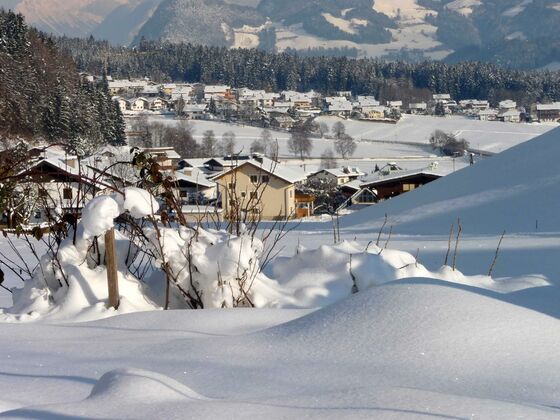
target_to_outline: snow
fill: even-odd
[[[43,281],[52,284],[51,269],[25,285],[20,310],[2,314],[0,360],[5,361],[0,373],[2,417],[11,418],[184,418],[186,414],[192,418],[420,418],[559,418],[560,320],[557,255],[560,250],[560,182],[556,162],[560,149],[560,127],[406,194],[341,218],[341,234],[345,240],[333,246],[331,223],[304,223],[291,232],[281,244],[285,251],[256,277],[255,302],[268,308],[161,311],[147,296],[151,284],[120,276],[125,301],[116,313],[105,308],[106,283],[103,265],[91,266],[87,257],[88,239],[79,227],[76,246],[69,240],[62,245],[60,256],[71,284],[40,300]],[[182,264],[184,246],[191,243],[198,271],[193,281],[203,284],[212,304],[229,298],[208,282],[218,269],[226,283],[243,272],[255,270],[263,244],[246,236],[231,237],[224,231],[162,229],[164,252],[171,264]],[[442,266],[450,225],[460,216],[464,234],[458,247],[458,269]],[[493,279],[485,275],[502,231],[507,230]],[[385,213],[395,230],[390,238],[387,227],[380,233],[380,246],[375,245]],[[118,236],[118,249],[126,245],[125,237]],[[94,212],[105,213],[105,205],[99,204]],[[184,272],[183,285],[191,282]],[[40,305],[28,311],[30,303]]]
[[[72,418],[85,416],[96,418],[183,418],[186,413],[193,418],[415,418],[419,417],[557,418],[559,353],[560,348],[558,320],[509,297],[471,287],[421,279],[411,279],[406,282],[380,286],[306,316],[305,312],[248,310],[234,311],[189,311],[134,314],[85,324],[61,325],[5,325],[1,333],[11,338],[0,349],[1,360],[9,360],[0,379],[3,386],[3,400],[15,410],[2,413],[5,418]]]
[[[109,196],[100,196],[94,198],[86,204],[84,208],[81,223],[86,234],[92,237],[101,235],[114,226],[114,219],[120,215],[119,205],[115,199]]]

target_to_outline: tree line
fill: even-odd
[[[106,42],[89,39],[57,38],[58,45],[72,56],[80,70],[100,75],[104,70],[114,77],[125,78],[148,77],[157,82],[225,83],[235,87],[246,87],[271,91],[292,90],[307,91],[313,89],[326,94],[338,91],[351,91],[355,94],[372,94],[382,100],[401,99],[406,102],[429,99],[432,93],[450,93],[454,99],[487,99],[494,103],[504,99],[512,99],[523,105],[560,99],[560,72],[511,70],[487,63],[469,62],[450,64],[434,61],[411,63],[399,61],[391,62],[375,59],[354,59],[343,57],[306,57],[283,53],[275,54],[257,50],[216,47],[149,41],[142,40],[136,48],[112,47]]]
[[[117,104],[113,102],[110,95],[106,78],[93,83],[82,80],[71,57],[59,51],[52,39],[25,24],[23,16],[10,12],[0,11],[0,137],[19,137],[27,139],[69,143],[85,153],[100,145],[125,143],[124,121]]]

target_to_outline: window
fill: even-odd
[[[180,197],[183,198],[187,197],[187,195],[188,195],[186,190],[181,190],[180,193]]]
[[[415,189],[415,184],[403,184],[403,191],[411,191]]]
[[[293,196],[293,190],[290,190],[289,193],[289,197],[292,198]]]
[[[40,219],[42,216],[41,211],[35,211],[34,218],[36,219]]]
[[[259,199],[258,198],[258,193],[256,191],[252,191],[250,194],[250,198],[253,200]]]
[[[250,178],[251,183],[256,184],[259,182],[259,176],[257,175],[251,175]]]
[[[263,175],[261,178],[262,183],[268,183],[269,181],[270,180],[268,175]]]
[[[63,191],[63,199],[72,199],[73,195],[72,193],[72,189],[70,188],[64,188]]]
[[[241,192],[241,194],[240,194],[242,198],[245,198],[246,196],[246,192]]]
[[[228,187],[230,190],[234,190],[235,188],[235,183],[230,183],[229,182]]]

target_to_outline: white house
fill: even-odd
[[[131,110],[134,111],[144,111],[149,110],[150,104],[150,103],[147,99],[143,97],[139,97],[139,98],[134,99],[131,104]]]
[[[409,104],[408,108],[411,114],[424,114],[427,110],[427,103],[425,102],[418,102],[416,103],[409,103]]]

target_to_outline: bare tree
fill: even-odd
[[[332,127],[332,132],[333,136],[335,139],[339,139],[343,137],[346,133],[346,128],[344,124],[342,122],[338,121]]]
[[[234,155],[235,153],[236,140],[236,136],[234,132],[232,131],[226,131],[222,136],[220,147],[223,154],[226,155]]]
[[[337,162],[333,152],[332,149],[328,149],[322,153],[321,158],[320,169],[329,169],[336,168],[337,166]]]
[[[217,155],[217,140],[215,134],[213,130],[206,130],[203,134],[202,142],[201,147],[201,155],[204,157],[212,157]]]
[[[323,137],[327,134],[329,133],[329,129],[328,125],[324,122],[320,122],[318,125],[318,132],[321,137]]]
[[[288,147],[290,152],[297,156],[299,155],[302,160],[303,160],[310,155],[312,149],[312,145],[309,136],[309,128],[307,124],[302,124],[293,127],[291,133],[291,137],[288,142]]]
[[[347,134],[343,134],[343,135],[335,140],[335,150],[345,159],[350,156],[353,155],[357,147],[356,143],[352,137]]]

